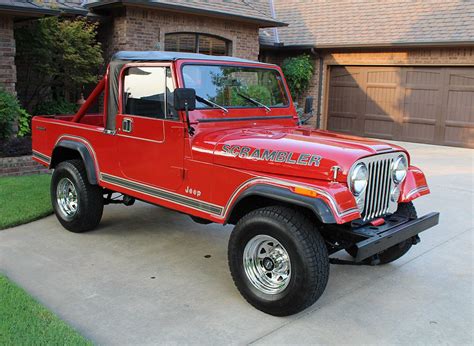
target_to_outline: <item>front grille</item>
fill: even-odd
[[[364,221],[383,216],[389,213],[395,212],[397,208],[397,201],[392,201],[390,197],[391,192],[395,185],[391,177],[391,167],[393,163],[400,154],[400,152],[377,155],[359,160],[367,165],[368,171],[368,184],[365,193],[365,201],[362,213],[361,214]]]

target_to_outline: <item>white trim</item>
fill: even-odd
[[[408,199],[414,195],[414,194],[425,191],[428,191],[429,189],[427,185],[423,185],[413,189],[407,193],[406,198],[407,199]]]

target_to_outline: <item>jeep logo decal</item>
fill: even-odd
[[[232,155],[233,157],[248,158],[272,162],[276,162],[300,165],[309,166],[319,166],[320,164],[321,156],[303,153],[297,154],[293,152],[283,151],[277,151],[265,149],[257,149],[246,146],[230,145],[225,144],[222,148],[224,153]]]

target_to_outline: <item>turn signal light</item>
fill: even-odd
[[[294,192],[301,195],[312,197],[317,197],[317,192],[311,189],[303,187],[294,187]]]

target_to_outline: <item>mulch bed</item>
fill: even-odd
[[[30,155],[32,154],[32,141],[31,137],[15,137],[10,139],[4,140],[0,140],[0,157],[12,157]]]

